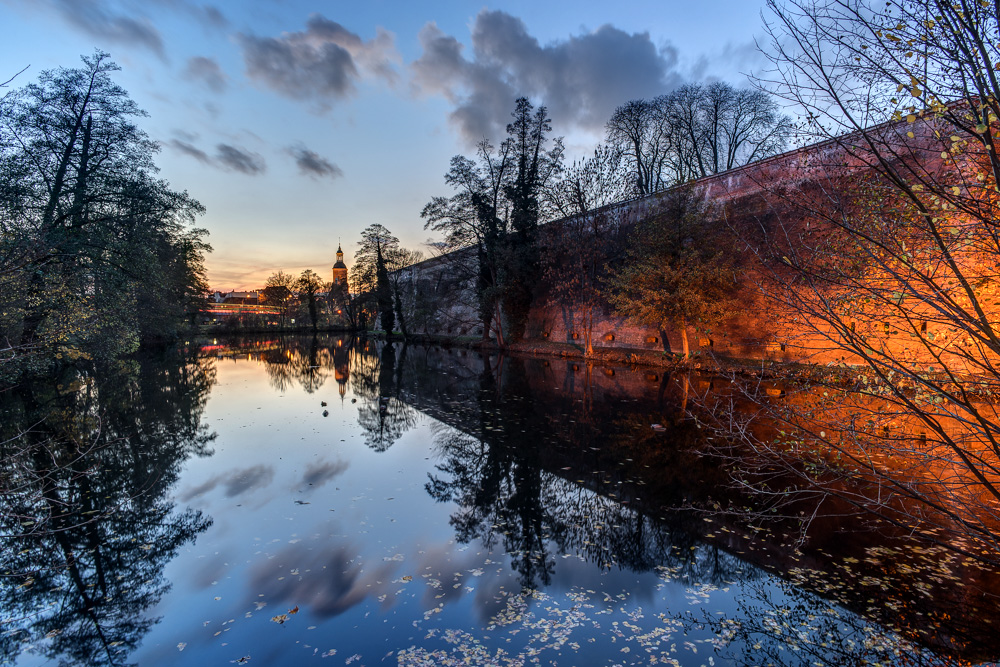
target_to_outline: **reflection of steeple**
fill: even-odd
[[[338,392],[343,402],[346,392],[347,384],[350,374],[350,346],[343,346],[343,339],[338,339],[336,346],[333,351],[334,361],[334,373],[335,379],[338,384]]]

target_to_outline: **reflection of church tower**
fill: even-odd
[[[338,385],[338,392],[342,400],[345,396],[350,373],[350,343],[345,347],[343,339],[338,339],[336,346],[333,351],[334,361],[335,379]]]
[[[335,289],[340,288],[346,291],[347,283],[347,268],[343,260],[343,252],[339,244],[336,254],[336,261],[332,268],[333,285]]]

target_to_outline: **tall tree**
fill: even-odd
[[[453,157],[444,181],[457,191],[451,198],[436,197],[424,207],[421,216],[427,220],[425,227],[445,234],[444,248],[454,250],[471,247],[475,249],[474,266],[459,273],[470,273],[475,282],[478,311],[482,322],[483,340],[489,340],[491,330],[496,333],[498,343],[504,345],[505,338],[499,298],[500,288],[501,242],[506,238],[509,227],[509,203],[506,198],[506,190],[513,168],[511,141],[503,141],[498,148],[485,139],[477,145],[477,161],[459,155]],[[461,254],[455,252],[454,257],[461,258]]]
[[[540,258],[536,233],[540,221],[544,188],[561,172],[563,149],[561,139],[556,139],[551,148],[547,148],[552,125],[545,106],[535,108],[526,97],[516,99],[515,109],[512,113],[513,120],[507,127],[508,140],[511,144],[514,167],[511,180],[505,185],[506,195],[510,205],[510,230],[505,243],[501,277],[504,315],[509,339],[520,340],[523,336],[533,297],[533,290],[541,275]]]
[[[0,256],[9,265],[0,270],[9,305],[0,322],[19,352],[42,351],[48,359],[60,355],[113,356],[133,349],[144,336],[165,332],[161,314],[177,307],[166,300],[186,301],[195,308],[198,300],[188,299],[202,289],[200,261],[208,246],[201,240],[205,232],[187,228],[203,207],[185,194],[172,191],[165,182],[156,179],[153,157],[158,147],[134,122],[145,115],[111,77],[119,68],[98,50],[78,68],[44,71],[37,82],[3,96],[0,111]]]
[[[387,259],[389,255],[399,251],[398,239],[389,232],[383,225],[376,223],[368,226],[362,232],[358,250],[355,255],[355,275],[360,277],[369,294],[379,316],[382,329],[389,335],[393,332],[395,322],[392,291],[389,279]]]
[[[323,289],[324,284],[320,276],[310,269],[305,269],[294,284],[296,289],[299,293],[300,300],[304,299],[307,307],[310,318],[311,326],[314,332],[316,331],[318,326],[319,312],[318,293]]]

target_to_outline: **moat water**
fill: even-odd
[[[754,502],[732,486],[728,468],[740,462],[706,454],[706,434],[692,414],[691,393],[719,391],[720,379],[551,359],[481,356],[475,352],[321,336],[286,340],[194,341],[184,350],[126,362],[83,376],[71,372],[3,396],[2,576],[0,580],[0,659],[14,665],[298,665],[311,664],[388,665],[819,665],[988,663],[1000,657],[1000,575],[975,560],[889,525],[877,525],[830,501],[802,533],[794,522],[753,523],[731,510]]]

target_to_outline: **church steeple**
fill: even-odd
[[[332,268],[333,286],[339,286],[343,285],[346,286],[347,282],[347,268],[343,260],[343,252],[339,242],[336,254],[336,261]]]

